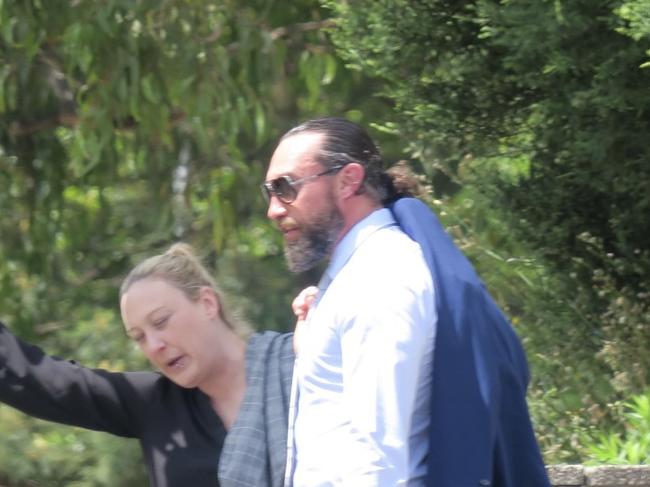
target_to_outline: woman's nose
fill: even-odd
[[[160,334],[154,333],[147,336],[146,341],[146,346],[148,350],[152,352],[156,352],[165,348],[166,346],[166,342]]]

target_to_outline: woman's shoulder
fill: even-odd
[[[247,360],[253,359],[253,356],[274,355],[280,356],[293,355],[293,333],[282,333],[277,331],[265,330],[253,334],[249,337],[247,347]]]

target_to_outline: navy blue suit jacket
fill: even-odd
[[[529,375],[525,353],[515,332],[494,302],[469,262],[455,245],[429,207],[415,198],[401,198],[389,206],[402,229],[420,244],[433,277],[438,318],[434,355],[429,458],[427,485],[433,487],[467,487],[482,486],[505,487],[551,487],[531,424],[526,398]]]

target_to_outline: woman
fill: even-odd
[[[99,369],[90,369],[46,355],[39,348],[19,340],[0,323],[0,401],[39,418],[139,439],[151,484],[156,487],[191,486],[282,486],[285,465],[287,414],[293,358],[291,334],[266,333],[249,335],[227,314],[217,285],[186,244],[175,244],[167,252],[147,259],[132,270],[120,288],[120,308],[127,334],[160,372],[133,372],[117,373]]]

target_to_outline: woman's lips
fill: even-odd
[[[181,355],[170,360],[166,363],[166,368],[174,370],[177,370],[181,368],[185,365],[186,359],[185,355]]]

